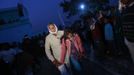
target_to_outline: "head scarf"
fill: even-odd
[[[57,31],[53,32],[49,29],[49,25],[48,24],[48,29],[50,34],[57,34],[58,29],[56,25],[54,23],[53,25],[55,26],[56,30]]]

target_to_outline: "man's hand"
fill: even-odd
[[[63,64],[59,62],[60,61],[54,60],[53,63],[57,68],[59,66]]]

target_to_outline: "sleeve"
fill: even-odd
[[[64,35],[64,31],[59,31],[60,37],[62,37]]]
[[[50,50],[50,42],[48,37],[46,37],[45,46],[45,51],[47,56],[49,60],[54,61],[54,58]]]
[[[61,57],[60,62],[63,63],[64,63],[67,52],[66,47],[64,40],[64,37],[62,40],[61,46],[62,50],[61,53]]]
[[[64,35],[64,31],[62,31],[62,37]]]
[[[84,51],[84,49],[82,45],[82,42],[79,36],[78,35],[77,33],[76,36],[76,37],[79,48],[80,52],[83,53]]]
[[[69,57],[71,54],[71,44],[70,40],[69,41],[67,38],[66,43],[68,54]]]

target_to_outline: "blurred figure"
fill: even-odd
[[[11,46],[7,43],[6,42],[3,46],[2,50],[0,52],[0,58],[2,58],[4,62],[10,65],[11,65],[13,60],[14,60],[14,57],[17,53],[18,52],[14,49],[9,47]]]
[[[28,35],[24,35],[24,37],[22,43],[22,50],[23,50],[31,54],[32,54],[33,50],[32,52],[31,40]]]
[[[64,35],[62,39],[62,54],[61,61],[63,64],[66,63],[68,68],[69,66],[70,68],[70,63],[71,61],[72,65],[76,71],[77,70],[79,73],[81,71],[81,67],[79,62],[78,61],[83,55],[84,57],[84,51],[80,37],[79,38],[78,34],[74,33],[73,34],[71,30],[66,30],[64,33]]]
[[[98,22],[97,23],[95,19],[93,19],[93,23],[90,25],[90,29],[92,34],[93,44],[93,48],[95,52],[95,55],[99,57],[100,53],[101,55],[102,49],[101,51],[102,41],[102,36],[101,38],[102,35],[100,29],[100,24]]]
[[[57,68],[63,64],[60,62],[61,53],[62,49],[61,51],[61,45],[60,40],[64,33],[63,31],[58,31],[58,30],[57,26],[53,23],[50,23],[48,26],[49,33],[46,37],[45,44],[45,48],[46,54],[49,60],[53,62],[53,63]]]
[[[46,56],[44,45],[46,43],[44,41],[44,37],[42,36],[38,42],[40,49],[39,47],[40,51],[41,49],[40,54],[42,54],[45,58]]]
[[[120,0],[120,1],[124,6],[124,8],[126,9],[122,10],[122,21],[123,31],[125,44],[126,44],[130,52],[133,62],[134,62],[134,1],[132,0]]]
[[[105,39],[106,53],[107,54],[111,56],[114,54],[114,49],[115,51],[114,46],[114,41],[113,28],[112,24],[109,22],[109,17],[105,17],[105,25],[104,29]]]
[[[85,22],[87,23],[86,26],[87,31],[86,34],[85,34],[88,40],[87,39],[88,43],[89,41],[90,47],[94,49],[94,43],[92,33],[92,29],[94,29],[95,28],[94,23],[95,25],[94,21],[91,16],[87,16],[86,18],[85,16]]]
[[[0,58],[0,74],[5,75],[14,75],[12,71],[11,67],[9,67],[9,65],[3,61],[4,60]]]
[[[9,44],[7,43],[2,43],[4,44],[0,44],[0,74],[5,75],[13,75],[12,68],[11,69],[11,64],[13,59],[13,55],[10,54],[14,52],[8,52],[9,48]],[[11,57],[10,58],[10,56],[11,56]]]
[[[15,57],[13,64],[13,68],[15,69],[16,73],[16,75],[28,75],[29,74],[29,70],[31,70],[30,72],[32,73],[29,75],[32,75],[33,74],[32,71],[32,67],[34,63],[34,59],[33,56],[32,56],[26,52],[22,52],[22,53],[17,54]]]
[[[126,7],[126,4],[130,1],[128,0],[119,0],[119,4],[118,8],[121,13]]]

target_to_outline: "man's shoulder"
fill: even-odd
[[[58,35],[63,35],[64,33],[64,31],[58,31]]]
[[[58,33],[64,33],[64,31],[60,30],[59,29]]]
[[[46,37],[46,39],[49,39],[51,36],[51,34],[48,34]]]

